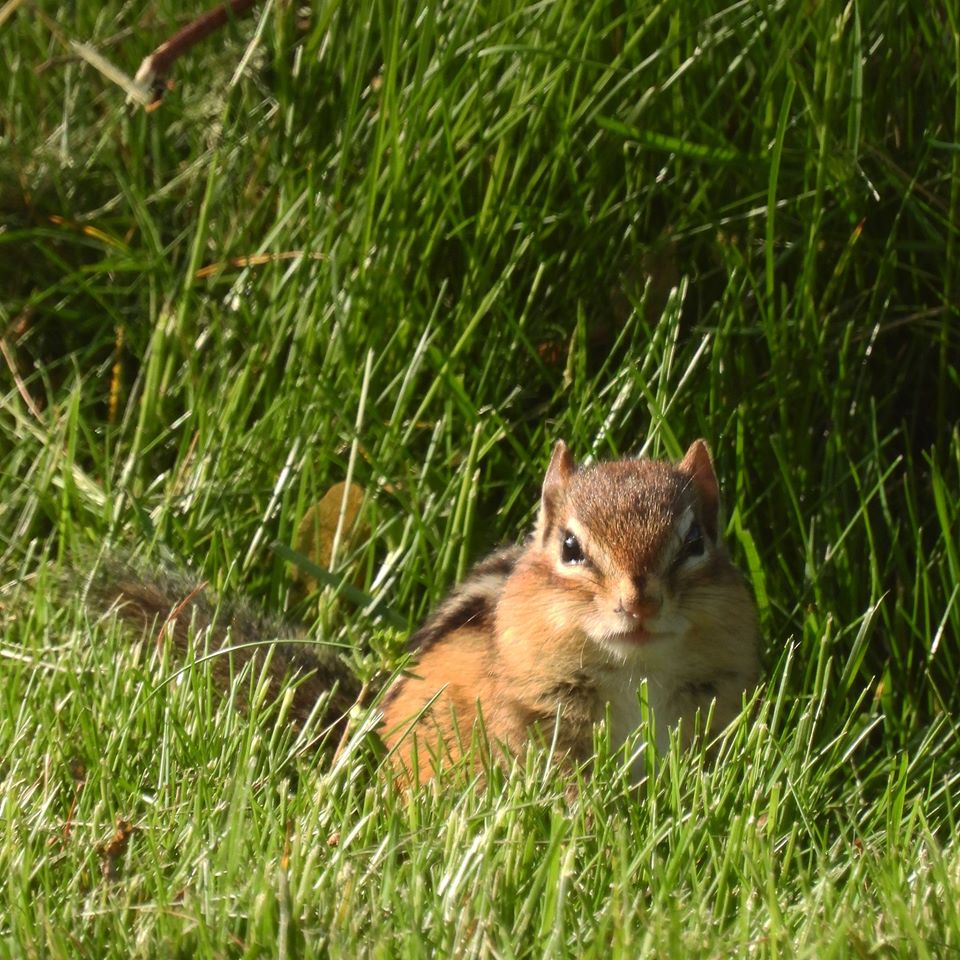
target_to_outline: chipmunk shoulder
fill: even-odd
[[[756,607],[743,578],[730,560],[720,537],[718,481],[706,443],[697,439],[678,464],[648,459],[628,459],[578,468],[564,442],[557,442],[545,477],[536,527],[525,546],[498,551],[477,564],[410,640],[414,659],[408,673],[396,680],[383,699],[381,733],[407,775],[428,780],[442,764],[459,759],[479,716],[490,742],[510,754],[518,754],[538,731],[576,761],[592,751],[594,725],[609,716],[613,744],[620,745],[642,722],[638,688],[645,679],[660,751],[678,724],[684,741],[691,737],[699,710],[702,723],[712,709],[712,731],[722,729],[740,710],[744,694],[756,684],[759,673]]]

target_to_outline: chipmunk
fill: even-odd
[[[538,732],[574,762],[588,758],[593,748],[593,726],[609,716],[611,741],[618,747],[641,725],[640,684],[645,679],[659,752],[664,750],[675,727],[685,743],[712,709],[712,730],[720,730],[732,720],[759,676],[757,616],[754,601],[720,541],[718,483],[706,442],[697,439],[677,465],[648,459],[612,461],[578,469],[564,441],[557,442],[543,483],[540,510],[533,533],[525,545],[500,550],[480,561],[411,638],[412,664],[383,694],[379,732],[395,759],[402,778],[430,779],[444,763],[459,760],[480,717],[488,739],[502,757],[520,754]],[[297,691],[295,716],[306,717],[320,693],[339,681],[337,709],[342,709],[355,689],[342,662],[320,658],[288,641],[274,649],[274,663],[278,672],[308,674]],[[113,582],[105,597],[118,602],[121,615],[142,626],[182,604],[184,596],[166,595],[154,585],[122,578]],[[234,616],[232,643],[264,638],[264,627]],[[200,599],[199,623],[210,622],[210,611]]]
[[[397,680],[383,699],[383,736],[421,780],[432,776],[439,752],[455,759],[479,711],[489,739],[518,754],[537,728],[555,741],[564,754],[578,761],[593,750],[593,726],[609,712],[612,742],[619,746],[640,724],[639,686],[645,678],[659,752],[666,748],[670,730],[680,724],[682,739],[690,741],[698,710],[704,721],[712,704],[714,730],[721,729],[739,712],[744,694],[756,684],[759,674],[756,605],[720,542],[718,482],[705,441],[696,440],[678,465],[645,459],[615,461],[578,469],[564,442],[557,442],[543,484],[541,506],[533,535],[525,546],[501,551],[480,562],[411,639],[416,661],[412,675]]]

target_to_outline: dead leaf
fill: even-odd
[[[126,852],[134,828],[131,822],[117,818],[115,831],[111,840],[98,848],[101,864],[101,872],[106,880],[116,880],[119,876],[119,864]]]
[[[296,539],[296,550],[319,566],[328,570],[332,567],[334,542],[339,524],[341,530],[340,541],[337,547],[338,555],[342,557],[356,539],[360,531],[356,527],[356,520],[364,498],[363,488],[353,483],[338,482],[329,489],[320,501],[307,510],[298,528]],[[294,581],[308,593],[318,588],[317,580],[295,568],[293,573]],[[341,511],[343,516],[341,525]]]

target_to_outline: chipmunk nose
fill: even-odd
[[[616,612],[625,614],[637,620],[644,620],[657,614],[661,607],[661,597],[658,583],[655,578],[642,577],[623,583],[621,588],[619,604]]]
[[[622,612],[635,619],[640,620],[644,620],[655,615],[660,610],[660,601],[646,597],[631,597],[627,598],[621,598],[619,608],[617,612]]]

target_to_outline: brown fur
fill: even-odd
[[[262,616],[245,602],[212,605],[201,579],[159,570],[144,571],[131,561],[116,557],[101,562],[87,588],[87,602],[97,611],[116,610],[117,616],[139,633],[153,632],[158,644],[170,636],[180,652],[186,652],[195,636],[199,655],[205,647],[211,652],[228,649],[232,652],[213,657],[210,664],[217,684],[226,689],[235,670],[252,661],[258,670],[269,654],[268,675],[271,695],[277,695],[285,678],[298,677],[290,710],[291,720],[301,725],[323,697],[334,719],[345,715],[355,701],[360,685],[336,652],[321,644],[309,643],[308,638],[284,623]]]

